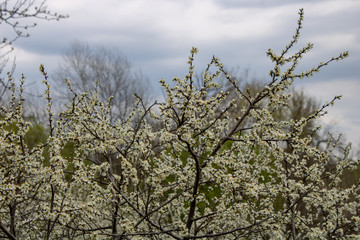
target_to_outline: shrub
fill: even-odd
[[[197,88],[193,84],[195,48],[191,50],[188,73],[184,79],[174,78],[172,85],[160,80],[167,94],[166,102],[146,106],[139,96],[136,105],[126,120],[112,123],[109,114],[111,104],[100,102],[97,91],[75,94],[66,109],[55,118],[52,112],[52,100],[45,70],[40,68],[45,77],[49,135],[47,143],[29,147],[24,138],[30,127],[22,115],[22,84],[17,95],[13,89],[13,97],[8,108],[2,107],[3,118],[0,122],[1,159],[0,170],[0,221],[1,237],[13,239],[78,239],[240,239],[244,238],[259,239],[277,238],[282,239],[328,239],[344,237],[359,238],[359,216],[360,204],[359,183],[346,188],[340,187],[342,172],[356,164],[348,158],[349,146],[341,151],[332,142],[324,151],[311,144],[311,135],[301,134],[309,121],[319,118],[325,113],[326,107],[333,104],[338,96],[306,118],[277,121],[271,112],[286,106],[289,95],[284,92],[298,78],[309,77],[329,63],[347,57],[347,51],[306,72],[294,73],[299,59],[312,48],[311,43],[288,57],[288,52],[298,40],[303,17],[301,8],[297,30],[292,40],[278,56],[270,49],[267,54],[274,63],[268,84],[253,97],[248,96],[226,72],[218,58],[213,58],[204,73],[203,87]],[[207,91],[221,87],[214,79],[224,73],[237,93],[236,99],[228,99],[228,92],[223,92],[209,96]],[[238,98],[244,99],[237,116],[228,113],[236,104]],[[69,145],[72,153],[70,157],[64,156],[64,151],[69,151]],[[329,163],[335,159],[336,166],[329,169]],[[11,130],[10,125],[17,125],[17,131]],[[152,122],[157,122],[160,129],[154,128]],[[225,101],[227,105],[219,110],[219,106]],[[209,70],[215,66],[215,73]]]

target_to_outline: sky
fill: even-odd
[[[310,79],[297,81],[294,85],[323,103],[330,100],[336,95],[344,95],[322,120],[327,124],[336,124],[335,129],[344,133],[348,140],[358,146],[360,139],[360,0],[202,0],[47,0],[47,5],[49,10],[64,14],[69,14],[69,18],[58,21],[37,21],[38,27],[29,30],[31,37],[14,42],[17,71],[26,75],[29,82],[37,84],[42,81],[38,70],[40,63],[44,64],[50,76],[62,61],[62,55],[72,41],[77,40],[86,42],[93,46],[100,45],[118,48],[136,68],[140,69],[149,79],[149,83],[155,90],[159,88],[159,80],[163,78],[169,82],[175,76],[184,77],[187,70],[187,59],[191,48],[195,46],[200,50],[195,59],[195,71],[201,72],[214,55],[219,58],[228,69],[248,70],[252,78],[268,80],[268,71],[274,66],[266,56],[266,51],[270,48],[279,53],[289,42],[296,30],[299,9],[303,7],[305,13],[301,38],[294,49],[299,49],[309,42],[314,43],[314,49],[302,59],[303,63],[299,65],[299,70],[306,70],[339,54],[344,51],[350,51],[350,57],[342,61],[333,63]]]

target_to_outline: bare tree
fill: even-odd
[[[17,39],[30,36],[28,32],[29,29],[37,26],[36,22],[29,22],[29,19],[53,20],[57,20],[68,17],[54,12],[50,12],[47,7],[45,0],[40,1],[34,0],[4,0],[0,2],[0,25],[2,32],[8,33],[8,36],[2,36],[0,44],[0,74],[3,72],[9,60],[7,56],[13,49],[12,45]],[[7,90],[11,87],[7,77],[0,77],[0,101],[1,101]],[[15,62],[14,62],[10,71],[11,74],[15,69]]]
[[[141,96],[145,100],[149,98],[150,94],[147,80],[141,72],[134,69],[131,64],[126,58],[118,49],[101,46],[91,47],[88,43],[77,41],[73,41],[70,46],[63,56],[63,61],[55,73],[54,77],[58,87],[57,89],[62,98],[69,99],[72,94],[63,84],[65,79],[69,80],[74,91],[78,93],[86,91],[91,91],[98,87],[99,93],[99,98],[103,101],[108,101],[112,96],[111,107],[111,120],[124,119],[132,108],[136,98],[134,94]]]

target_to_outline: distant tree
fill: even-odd
[[[63,15],[49,11],[46,5],[46,0],[39,1],[35,0],[2,0],[0,3],[0,25],[2,32],[7,32],[10,36],[2,36],[0,44],[0,74],[3,72],[8,62],[7,56],[13,49],[12,45],[17,39],[30,36],[28,32],[30,28],[36,27],[38,25],[34,22],[29,24],[29,19],[54,20],[58,20],[67,17]],[[6,80],[9,78],[0,75],[0,103],[6,92],[10,89],[10,83]],[[14,63],[10,72],[14,71],[15,64]]]
[[[214,96],[222,92],[220,91],[227,92],[228,96],[226,100],[219,106],[217,111],[222,111],[231,101],[235,101],[236,107],[231,108],[228,112],[234,117],[237,115],[243,105],[247,103],[248,99],[254,98],[259,92],[261,92],[266,85],[266,81],[254,78],[249,80],[249,72],[247,70],[242,73],[232,71],[228,71],[223,68],[219,73],[218,81],[222,86],[222,88],[215,88],[209,91],[209,96]],[[309,117],[321,107],[321,103],[314,97],[307,94],[302,90],[294,87],[291,87],[283,91],[288,94],[287,101],[284,102],[284,105],[275,109],[269,109],[273,117],[279,121],[283,121],[298,120]],[[330,131],[331,126],[325,126],[325,131],[316,131],[316,126],[320,123],[313,119],[308,122],[302,134],[305,136],[313,135],[313,144],[318,144],[328,142],[329,138],[328,131]],[[195,75],[195,85],[198,90],[205,86],[204,79],[201,75]],[[237,97],[239,92],[241,92],[245,95],[241,98]],[[244,126],[249,123],[250,119],[245,121],[241,124]],[[265,107],[269,103],[263,102],[261,107]]]
[[[93,47],[84,42],[74,41],[70,46],[63,56],[63,60],[56,71],[54,76],[57,86],[57,95],[67,99],[71,99],[73,92],[70,92],[64,83],[64,79],[68,79],[74,92],[78,94],[85,91],[92,91],[98,88],[99,98],[103,101],[108,101],[111,97],[111,120],[121,119],[124,120],[131,110],[136,100],[135,94],[142,97],[143,101],[148,101],[151,95],[151,90],[148,82],[146,78],[141,72],[134,69],[126,58],[118,49],[101,46]]]

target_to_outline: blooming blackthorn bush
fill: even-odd
[[[267,85],[254,96],[249,96],[225,70],[220,60],[214,57],[203,73],[203,86],[194,87],[194,59],[198,49],[192,48],[189,60],[189,72],[183,79],[174,78],[172,83],[160,82],[166,93],[166,101],[146,106],[140,97],[126,121],[110,122],[111,98],[108,103],[100,101],[98,91],[74,93],[72,100],[61,114],[53,114],[51,90],[44,67],[39,67],[45,79],[48,120],[48,140],[30,148],[24,140],[31,124],[23,118],[23,80],[17,90],[12,79],[12,97],[9,107],[1,107],[0,136],[0,237],[11,239],[231,239],[358,239],[360,235],[360,189],[359,184],[341,188],[341,176],[346,169],[350,169],[357,163],[349,158],[349,147],[338,149],[336,141],[329,142],[327,147],[320,149],[313,145],[311,135],[302,134],[307,123],[322,116],[328,106],[333,104],[337,97],[305,118],[282,120],[275,119],[271,113],[286,106],[289,95],[286,91],[297,78],[309,77],[330,63],[345,58],[349,53],[343,53],[305,72],[296,73],[295,69],[302,56],[312,48],[310,44],[291,55],[289,51],[298,40],[303,18],[303,11],[301,8],[297,30],[292,40],[281,53],[277,54],[270,49],[267,54],[274,63]],[[223,73],[237,93],[236,98],[230,99],[227,91],[221,91],[221,85],[215,80]],[[219,89],[218,94],[207,94],[214,88]],[[237,115],[228,113],[235,108],[239,109]],[[68,88],[72,91],[71,82],[67,80]],[[329,163],[334,161],[336,165],[329,168]]]

